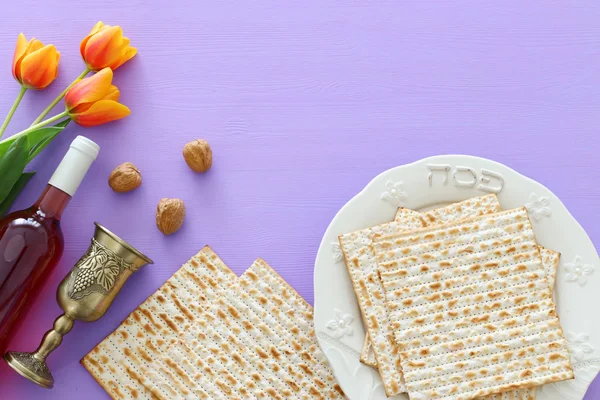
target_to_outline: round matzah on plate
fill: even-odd
[[[497,162],[471,156],[448,155],[431,157],[386,171],[376,177],[341,209],[330,224],[321,242],[315,263],[315,327],[320,345],[328,358],[344,392],[353,400],[386,400],[382,382],[376,370],[361,363],[359,359],[365,336],[359,308],[337,239],[339,235],[376,225],[392,221],[399,206],[417,210],[425,210],[489,193],[496,193],[504,210],[526,206],[539,244],[562,254],[556,280],[556,292],[555,299],[561,323],[569,344],[576,379],[542,386],[537,389],[537,400],[582,400],[590,384],[600,369],[600,320],[586,317],[586,310],[600,303],[600,291],[594,289],[600,285],[600,260],[593,244],[583,229],[554,194],[542,185]],[[408,399],[408,395],[397,395],[391,399]]]

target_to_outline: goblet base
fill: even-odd
[[[35,358],[33,353],[21,352],[9,352],[4,355],[4,358],[8,365],[21,375],[26,378],[44,388],[51,389],[54,384],[54,379],[46,363]]]

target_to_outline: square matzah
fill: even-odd
[[[232,399],[265,398],[285,399],[292,398],[312,399],[316,398],[343,399],[343,394],[336,381],[326,359],[318,346],[313,326],[313,309],[278,274],[262,260],[257,260],[207,311],[202,313],[197,321],[170,347],[165,355],[157,358],[144,377],[144,383],[157,399],[208,399],[227,398]]]
[[[448,206],[421,213],[412,210],[400,208],[397,212],[395,218],[396,222],[410,226],[418,226],[421,228],[451,222],[455,214],[466,206],[471,211],[473,202],[477,202],[480,198],[474,198],[458,203],[452,204]],[[542,263],[546,271],[550,290],[553,291],[555,280],[560,258],[560,253],[554,251],[543,247],[539,245],[539,249],[542,257]],[[377,368],[377,363],[368,332],[361,353],[361,362],[372,367]],[[481,214],[486,214],[501,211],[500,205],[495,196],[493,195],[484,201],[479,201],[483,209]],[[470,216],[474,216],[475,213],[469,211]]]
[[[375,238],[373,246],[386,296],[389,320],[400,352],[405,380],[411,400],[439,399],[450,400],[465,400],[515,389],[533,387],[543,384],[573,378],[568,349],[556,312],[532,228],[525,209],[521,208],[407,233]]]
[[[195,256],[185,264],[164,284],[125,319],[121,325],[81,360],[82,364],[113,399],[151,399],[152,395],[141,383],[142,376],[153,360],[167,348],[170,342],[175,340],[181,333],[187,330],[203,309],[214,302],[237,277],[207,245]]]
[[[501,209],[496,196],[492,194],[485,196],[474,198],[426,213],[403,209],[399,212],[407,214],[406,220],[401,223],[395,221],[339,236],[340,246],[345,258],[345,262],[359,303],[368,334],[371,339],[378,366],[378,370],[383,382],[386,394],[390,396],[406,391],[397,347],[393,339],[392,332],[389,328],[384,292],[377,271],[377,265],[374,255],[370,246],[375,235],[409,231],[420,228],[425,224],[434,223],[438,224],[495,212]]]

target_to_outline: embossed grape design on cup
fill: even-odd
[[[57,292],[57,300],[64,313],[55,320],[53,328],[45,334],[40,345],[36,351],[31,353],[9,351],[3,357],[13,369],[24,377],[45,388],[52,388],[54,383],[52,375],[46,363],[46,357],[61,344],[63,336],[71,330],[75,320],[89,322],[96,321],[104,315],[128,278],[142,266],[154,263],[150,259],[100,224],[95,223],[96,229],[89,248],[59,285]]]

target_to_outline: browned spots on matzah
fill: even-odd
[[[296,382],[290,379],[288,380],[286,380],[286,382],[294,392],[298,392],[302,389],[296,384]]]
[[[314,375],[313,374],[309,367],[305,364],[299,364],[299,366],[304,372],[306,374],[310,376]]]
[[[129,377],[135,381],[141,381],[141,377],[132,369],[128,367],[125,368],[126,373]]]
[[[370,319],[370,324],[373,328],[377,329],[378,322],[376,318],[373,316],[371,316]]]
[[[142,359],[149,363],[150,363],[154,360],[150,356],[143,348],[138,346],[137,351],[138,349],[138,353]]]
[[[87,358],[89,359],[85,360],[95,367],[99,369],[101,369],[101,367],[100,367],[98,362],[95,359],[91,358]]]
[[[193,320],[195,319],[193,314],[189,311],[187,307],[184,306],[179,298],[173,293],[170,294],[171,299],[175,305],[189,320]]]
[[[114,385],[112,388],[113,391],[117,397],[122,398],[126,398],[126,397],[123,392],[122,393],[117,385]]]
[[[174,274],[157,292],[152,295],[129,316],[114,333],[108,336],[104,341],[108,344],[102,347],[101,354],[111,355],[109,364],[116,372],[111,371],[97,377],[98,382],[111,394],[115,395],[107,383],[109,379],[119,384],[121,388],[130,387],[139,394],[138,398],[173,398],[169,395],[160,397],[155,387],[151,390],[144,387],[141,383],[141,377],[129,365],[135,365],[143,375],[150,356],[154,360],[154,355],[159,353],[170,343],[171,335],[177,335],[173,330],[173,325],[180,331],[187,322],[196,318],[193,314],[195,309],[201,310],[204,302],[210,302],[218,297],[222,291],[236,278],[235,274],[228,269],[207,246],[199,253],[214,266],[220,266],[213,272],[208,268],[203,268],[195,258],[191,260]],[[209,273],[213,274],[214,282],[218,281],[222,287],[216,288],[209,293],[198,291],[202,289],[200,277]],[[198,294],[199,305],[190,304],[190,308],[181,306],[189,301],[189,293]],[[172,324],[168,324],[158,317],[159,312],[167,315]],[[127,355],[123,350],[123,345],[130,349]],[[92,357],[89,355],[83,358],[87,361]],[[176,309],[181,315],[171,313]],[[167,335],[165,340],[158,334]],[[131,389],[128,394],[131,398]],[[100,351],[100,346],[95,349]],[[186,316],[185,320],[180,316]]]
[[[275,359],[279,360],[280,358],[281,353],[274,347],[271,347],[270,350],[271,354]]]
[[[254,281],[258,281],[259,278],[258,277],[256,274],[250,271],[247,275],[250,279]]]
[[[394,337],[402,351],[402,366],[410,398],[455,400],[485,396],[509,390],[521,389],[524,397],[531,393],[525,388],[572,377],[568,360],[568,353],[548,287],[543,284],[544,268],[538,255],[531,251],[537,247],[531,226],[523,208],[486,217],[454,222],[443,228],[429,228],[410,235],[400,234],[379,237],[373,245],[388,303],[398,305],[388,316],[394,330]],[[437,321],[439,301],[426,294],[436,290],[430,286],[441,281],[443,288],[453,295],[447,300],[458,300],[453,305],[460,313],[448,319]],[[410,272],[408,276],[399,278],[396,274],[398,268],[391,266],[397,254],[408,247],[414,250],[410,252],[420,258],[416,261],[409,260],[403,269]],[[428,243],[424,238],[425,234],[447,237],[438,253],[427,253]],[[452,264],[444,275],[433,278],[433,271],[442,265],[418,254],[432,254]],[[554,360],[549,359],[551,353],[545,348],[549,338],[559,345],[552,351],[560,356]],[[468,264],[477,259],[485,266],[485,270],[469,271]],[[423,355],[421,346],[412,337],[419,337],[428,345],[429,355]],[[438,343],[433,340],[437,332],[455,341],[449,343],[445,340]],[[403,243],[393,247],[380,247],[378,242]],[[434,270],[424,273],[419,270],[421,265],[433,266]],[[419,301],[406,306],[404,300],[419,296]],[[475,368],[471,365],[494,364],[494,368]],[[485,296],[474,295],[467,288],[472,288]],[[473,232],[477,240],[472,238],[463,232]],[[475,364],[462,362],[474,358]],[[407,286],[410,291],[398,291]]]
[[[207,352],[215,355],[206,359],[216,375],[211,380],[195,371],[191,376],[197,377],[192,388],[202,388],[210,398],[223,398],[215,391],[218,380],[227,383],[231,391],[227,393],[228,398],[247,398],[249,383],[254,382],[250,392],[252,396],[286,399],[295,396],[297,390],[315,394],[310,398],[341,398],[334,386],[335,380],[324,356],[317,345],[312,324],[312,309],[262,261],[257,261],[249,271],[260,279],[255,283],[246,273],[241,277],[240,284],[234,285],[205,312],[200,312],[200,321],[211,321],[207,323],[192,325],[189,330],[182,332],[180,341],[169,348],[169,357],[174,360],[179,357],[201,358]],[[184,354],[179,350],[185,343],[191,343],[192,352]],[[231,343],[234,339],[239,345],[234,349],[222,345],[223,341]],[[157,360],[153,369],[167,368],[162,360]],[[228,306],[235,308],[240,318],[233,318]],[[293,334],[289,324],[294,324],[296,328]],[[227,379],[227,374],[235,378],[235,382]],[[298,387],[290,386],[289,382],[295,382]],[[243,329],[244,325],[249,325],[251,330]]]
[[[139,313],[137,310],[132,313],[132,316],[135,322],[140,322],[141,320],[141,316],[140,318]]]

